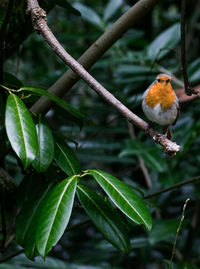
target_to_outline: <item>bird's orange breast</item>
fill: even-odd
[[[171,108],[174,103],[176,96],[174,92],[170,83],[160,83],[156,81],[152,86],[150,86],[149,90],[146,95],[145,99],[146,103],[149,107],[153,108],[157,105],[160,104],[163,110],[167,110]]]

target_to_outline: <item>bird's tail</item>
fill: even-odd
[[[164,126],[162,130],[162,133],[169,139],[173,138],[172,137],[172,133],[169,126]]]

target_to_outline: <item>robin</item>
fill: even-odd
[[[163,127],[163,134],[169,139],[173,138],[170,129],[170,125],[175,124],[179,114],[179,104],[178,99],[172,87],[171,82],[171,76],[164,74],[158,74],[156,79],[148,88],[144,93],[142,99],[142,108],[144,113],[149,120],[158,124]]]

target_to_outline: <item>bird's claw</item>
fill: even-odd
[[[150,133],[150,129],[153,127],[153,123],[150,121],[149,120],[148,125],[145,131],[147,135],[148,134]]]

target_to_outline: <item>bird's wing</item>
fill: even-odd
[[[179,102],[177,97],[176,96],[175,103],[177,111],[177,115],[175,121],[174,120],[173,125],[175,125],[179,116],[180,111],[180,107]]]

